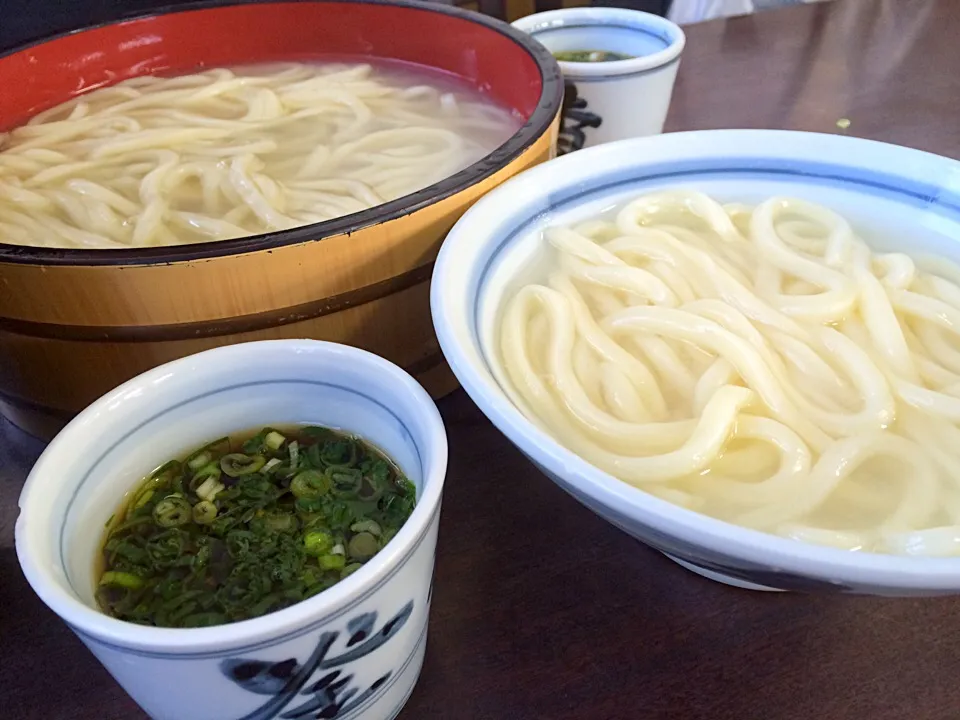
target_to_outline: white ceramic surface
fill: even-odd
[[[305,340],[247,343],[208,351],[151,370],[96,401],[62,431],[38,460],[22,491],[15,543],[23,571],[36,592],[74,631],[145,711],[158,720],[270,720],[308,704],[327,718],[385,720],[396,716],[417,681],[424,653],[438,522],[447,458],[446,436],[438,411],[426,392],[405,372],[375,355],[336,344]],[[198,629],[167,629],[138,626],[108,617],[95,609],[93,566],[102,529],[124,493],[161,462],[209,439],[263,425],[302,423],[335,427],[366,438],[395,460],[417,487],[418,506],[394,539],[362,568],[327,591],[281,611],[232,625]],[[337,683],[312,690],[318,679],[334,672]]]
[[[463,387],[498,428],[563,489],[616,526],[706,576],[743,587],[901,595],[951,594],[960,591],[960,559],[932,559],[849,552],[806,544],[742,528],[676,506],[619,481],[566,450],[515,408],[498,384],[493,338],[503,295],[520,281],[532,278],[545,227],[589,218],[643,192],[670,187],[694,187],[725,201],[756,202],[778,193],[822,203],[847,216],[861,233],[883,247],[908,249],[913,255],[933,250],[960,259],[960,162],[896,146],[839,136],[788,132],[735,130],[675,133],[605,145],[562,157],[526,172],[487,195],[464,215],[447,237],[436,264],[432,284],[432,313],[442,350]]]
[[[677,25],[659,16],[632,10],[596,7],[563,9],[534,14],[514,21],[514,27],[527,32],[552,52],[575,50],[604,50],[631,55],[629,60],[589,63],[559,61],[569,95],[575,90],[579,104],[565,111],[561,136],[561,149],[565,151],[628,138],[662,133],[685,40],[684,33]],[[571,100],[566,97],[565,108]]]

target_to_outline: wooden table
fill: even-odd
[[[498,720],[957,720],[960,708],[960,599],[897,600],[754,593],[714,584],[689,573],[606,524],[553,486],[499,435],[461,392],[441,402],[451,448],[427,655],[422,677],[401,719]],[[838,118],[851,119],[851,133],[960,157],[960,0],[841,0],[690,28],[669,128],[769,127],[835,132]],[[16,500],[25,470],[40,449],[7,427],[0,442],[0,717],[12,720],[142,720],[143,714],[58,619],[35,598],[20,573],[12,543]]]

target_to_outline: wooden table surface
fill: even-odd
[[[754,593],[718,585],[690,574],[597,518],[551,484],[499,435],[461,392],[440,402],[449,433],[451,458],[442,519],[428,649],[421,679],[401,719],[516,720],[956,720],[960,714],[960,599],[903,600]],[[838,0],[690,28],[668,128],[772,127],[835,132],[838,118],[850,118],[849,133],[960,157],[960,0]],[[36,599],[21,575],[12,545],[16,500],[25,471],[40,449],[7,426],[0,434],[0,715],[11,720],[142,720],[144,716],[64,625]]]

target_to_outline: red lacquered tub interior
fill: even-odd
[[[463,78],[500,103],[529,118],[538,105],[544,85],[535,59],[504,31],[486,21],[414,5],[368,2],[319,1],[233,5],[158,14],[65,35],[0,57],[0,85],[3,89],[0,127],[15,127],[36,113],[86,91],[140,75],[185,73],[204,67],[230,66],[277,60],[300,60],[345,55],[398,60],[438,69]]]

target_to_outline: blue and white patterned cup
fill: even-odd
[[[157,720],[271,720],[275,718],[391,719],[398,713],[414,688],[423,660],[447,446],[441,417],[427,393],[404,371],[373,354],[340,345],[306,340],[286,340],[243,344],[208,351],[157,368],[138,377],[93,403],[61,432],[36,463],[22,492],[15,541],[22,569],[35,591],[72,629],[143,709]],[[363,567],[333,587],[287,609],[239,623],[199,629],[171,629],[139,626],[112,618],[96,610],[94,562],[105,524],[124,494],[159,463],[209,439],[265,425],[310,423],[338,428],[367,439],[395,460],[417,487],[417,507],[393,540]]]
[[[552,52],[600,50],[628,55],[629,59],[601,62],[559,62],[566,86],[559,151],[563,153],[607,142],[662,133],[686,36],[678,26],[662,17],[638,11],[614,8],[564,8],[535,14],[514,21],[513,26],[528,33]]]

